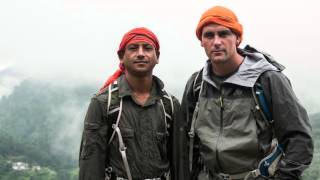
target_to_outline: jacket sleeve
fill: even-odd
[[[313,142],[311,134],[311,128],[308,116],[306,111],[297,98],[291,86],[290,82],[286,76],[280,72],[270,71],[264,74],[261,79],[262,86],[265,90],[264,91],[268,102],[271,106],[271,110],[274,121],[275,134],[278,139],[279,143],[283,145],[285,154],[279,164],[279,168],[276,174],[276,179],[300,179],[303,172],[311,163],[313,155]]]
[[[169,147],[170,151],[167,152],[171,152],[173,153],[169,153],[170,164],[171,164],[170,168],[171,176],[171,180],[177,180],[184,179],[179,173],[179,162],[181,159],[181,153],[180,153],[177,145],[179,142],[178,136],[179,134],[179,124],[181,120],[181,113],[180,104],[178,100],[174,97],[172,96],[174,108],[172,126],[170,129],[171,130],[170,134],[171,134],[170,138]]]
[[[105,170],[106,148],[106,143],[107,126],[104,120],[103,112],[101,106],[99,102],[96,98],[92,98],[88,108],[84,123],[84,128],[81,143],[80,150],[79,165],[80,169],[79,174],[79,180],[104,180],[105,174],[104,175]]]
[[[189,167],[189,138],[188,133],[190,129],[191,123],[192,118],[195,107],[197,100],[193,91],[193,86],[196,76],[198,72],[195,72],[189,79],[185,87],[184,92],[182,99],[181,106],[181,123],[180,121],[179,144],[178,144],[181,154],[184,156],[180,157],[183,159],[180,162],[180,168],[181,174],[183,174],[186,178],[184,179],[190,179],[192,175],[190,172]],[[196,162],[196,161],[200,155],[199,149],[195,146],[194,145],[193,154],[193,164],[197,163]],[[195,140],[195,144],[197,143]],[[194,165],[192,166],[195,167]]]

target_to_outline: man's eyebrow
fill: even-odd
[[[138,44],[132,43],[131,43],[126,46],[138,46]]]
[[[227,29],[223,30],[211,31],[204,32],[205,35],[213,35],[218,34],[216,35],[225,34],[232,34],[232,31]]]
[[[144,43],[143,46],[151,46],[154,47],[152,45],[148,43]]]
[[[232,32],[228,29],[222,29],[224,30],[220,30],[217,32]]]

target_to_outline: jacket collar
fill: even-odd
[[[253,87],[257,80],[260,76],[263,73],[267,71],[273,70],[274,71],[280,71],[282,70],[269,63],[268,60],[260,53],[253,53],[247,52],[241,49],[238,49],[239,53],[244,56],[244,60],[237,71],[229,77],[223,81],[225,82],[223,83],[229,83],[238,85],[246,87]],[[217,87],[217,85],[212,81],[210,77],[211,70],[211,61],[207,60],[204,67],[203,72],[203,80],[207,82],[215,87]]]
[[[164,89],[164,85],[163,83],[158,77],[154,76],[152,78],[153,82],[152,83],[152,87],[150,97],[152,99],[158,99],[162,97],[164,93],[162,91],[163,87]],[[119,91],[119,97],[132,96],[133,94],[132,90],[129,85],[126,79],[124,74],[117,79],[118,83]]]

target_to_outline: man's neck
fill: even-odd
[[[227,76],[235,72],[240,66],[244,60],[244,57],[237,53],[233,58],[232,56],[232,60],[230,60],[224,63],[218,63],[212,64],[212,69],[215,74],[221,77]]]
[[[133,76],[127,73],[126,72],[125,77],[129,85],[133,92],[140,93],[147,93],[151,91],[152,83],[152,75],[150,76],[145,76],[141,77]]]
[[[125,77],[132,91],[132,94],[133,96],[139,104],[144,105],[147,100],[150,96],[152,87],[152,75],[148,76],[139,77],[130,75],[131,74],[127,73],[126,72]]]

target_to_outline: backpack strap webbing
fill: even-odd
[[[168,134],[168,130],[171,126],[170,124],[172,123],[174,111],[174,105],[173,101],[172,96],[163,89],[162,90],[164,94],[161,98],[160,100],[161,106],[162,106],[165,117],[165,123],[166,131]],[[169,124],[167,119],[171,120],[170,121]]]
[[[273,121],[270,109],[266,100],[266,98],[263,91],[262,85],[260,83],[256,82],[254,86],[253,88],[252,86],[252,92],[253,96],[256,106],[255,106],[258,111],[260,111],[261,114],[263,119],[272,125]]]
[[[190,130],[188,133],[190,139],[189,144],[189,171],[193,170],[192,169],[193,161],[193,152],[195,136],[195,130],[194,132],[195,127],[195,123],[198,115],[199,107],[199,100],[201,92],[203,88],[202,73],[202,68],[197,74],[194,81],[193,86],[193,94],[197,99],[197,101],[193,113],[191,121]],[[200,86],[199,84],[200,82]]]
[[[109,115],[117,111],[118,111],[118,114],[116,122],[112,124],[113,131],[108,143],[109,144],[111,143],[113,139],[115,134],[117,134],[119,143],[119,151],[121,155],[125,169],[127,176],[128,180],[132,180],[132,178],[129,166],[128,160],[126,154],[126,149],[127,149],[124,143],[119,126],[120,119],[121,117],[123,100],[124,99],[120,98],[120,102],[119,107],[115,108],[112,110],[110,110],[111,103],[112,97],[112,92],[117,91],[118,89],[118,87],[116,83],[118,81],[115,81],[115,82],[108,86],[108,98],[107,111],[107,115]]]
[[[275,136],[272,140],[271,146],[272,152],[265,157],[259,162],[258,167],[255,171],[254,169],[250,174],[249,172],[248,176],[258,177],[257,176],[269,177],[274,175],[276,170],[277,170],[277,166],[281,158],[284,154],[283,147],[282,145],[278,143],[278,141],[276,137]],[[271,112],[265,97],[263,89],[261,84],[257,82],[256,82],[254,87],[252,87],[252,92],[253,96],[256,106],[256,108],[260,113],[264,121],[268,122],[270,124],[268,125],[273,125],[274,120],[273,120]],[[273,130],[274,132],[274,127]]]
[[[115,123],[117,127],[119,123],[122,111],[122,97],[119,101],[119,105],[116,104],[116,108],[112,109],[110,109],[111,105],[112,97],[112,93],[118,90],[118,88],[117,81],[114,81],[113,83],[108,86],[108,96],[107,113],[108,117],[109,115],[114,113],[118,111],[118,114],[117,119]],[[114,130],[108,142],[108,144],[110,144],[114,137],[115,133],[116,133],[114,128],[113,128]],[[117,96],[116,98],[118,98]],[[114,123],[113,121],[112,123]]]
[[[196,75],[195,79],[193,83],[193,96],[197,98],[199,97],[199,94],[202,82],[202,79],[203,67]]]

